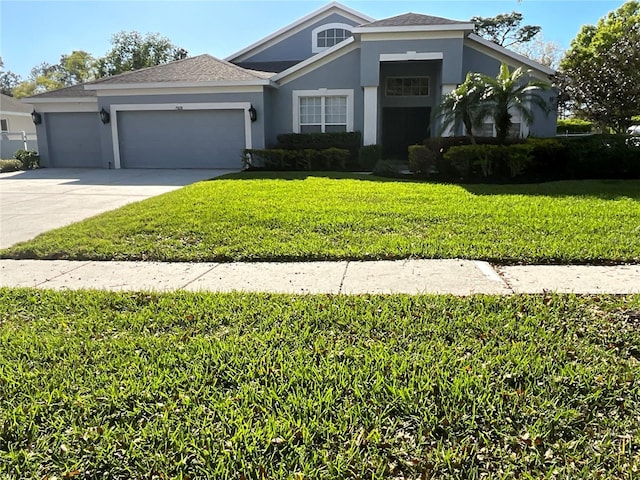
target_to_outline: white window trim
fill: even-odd
[[[352,25],[341,23],[330,23],[328,24],[324,24],[312,30],[312,53],[318,53],[332,47],[318,47],[318,33],[332,28],[337,29],[343,29],[352,32],[354,28]]]
[[[292,105],[293,103],[293,133],[300,133],[300,97],[318,97],[341,96],[345,96],[347,100],[346,110],[347,116],[346,132],[353,132],[354,106],[354,89],[330,89],[323,88],[316,90],[296,90],[292,91],[293,97]]]
[[[114,159],[114,169],[121,169],[121,162],[118,129],[118,118],[117,113],[121,111],[162,111],[185,110],[243,110],[245,113],[244,117],[245,137],[245,148],[252,149],[251,121],[248,112],[251,106],[250,102],[222,102],[218,103],[178,103],[156,104],[114,104],[110,105],[110,110],[112,138],[112,144]]]

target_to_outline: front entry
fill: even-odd
[[[430,118],[430,107],[384,107],[382,110],[382,140],[383,154],[385,158],[406,160],[408,157],[408,145],[422,144],[424,139],[429,136]]]

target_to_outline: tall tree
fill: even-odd
[[[66,85],[73,85],[86,82],[95,79],[96,73],[96,59],[89,53],[82,50],[75,50],[70,54],[61,56],[59,65],[62,66],[63,80]]]
[[[113,35],[111,40],[112,48],[106,55],[98,60],[97,65],[98,76],[103,77],[157,65],[180,59],[186,58],[189,54],[185,49],[177,47],[166,37],[156,34],[148,33],[144,36],[135,31],[127,32],[123,31]]]
[[[561,86],[571,99],[577,114],[584,117],[605,128],[610,128],[619,133],[623,133],[631,121],[631,117],[638,113],[640,102],[640,3],[636,1],[628,1],[617,10],[610,13],[595,25],[585,25],[572,42],[569,50],[560,65],[561,73],[560,82]]]
[[[51,64],[44,62],[31,69],[28,80],[23,81],[14,88],[14,97],[20,98],[37,94],[67,86],[64,81],[64,75],[63,68],[58,64]]]
[[[556,70],[558,69],[564,54],[564,49],[555,41],[546,41],[540,34],[530,41],[523,44],[514,45],[512,49],[516,52],[541,64]]]
[[[475,33],[503,47],[507,47],[528,42],[534,38],[541,30],[541,26],[527,25],[521,26],[523,17],[521,13],[514,11],[508,14],[500,14],[494,17],[482,17],[476,16],[470,19],[475,25]]]
[[[4,64],[0,56],[0,92],[5,95],[13,96],[13,91],[18,84],[19,84],[21,80],[20,76],[10,71],[4,69]]]

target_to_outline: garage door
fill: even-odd
[[[100,135],[99,129],[102,125],[99,120],[98,114],[94,112],[77,112],[73,113],[46,113],[46,125],[49,156],[48,161],[50,167],[102,167],[102,158]]]
[[[120,150],[120,163],[122,168],[230,168],[239,169],[241,165],[241,151],[245,146],[244,121],[244,110],[173,110],[169,111],[118,111],[118,134]]]

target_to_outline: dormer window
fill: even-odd
[[[352,25],[335,23],[333,24],[326,24],[316,28],[312,32],[312,52],[317,53],[334,46],[352,36],[351,30],[353,29]]]

